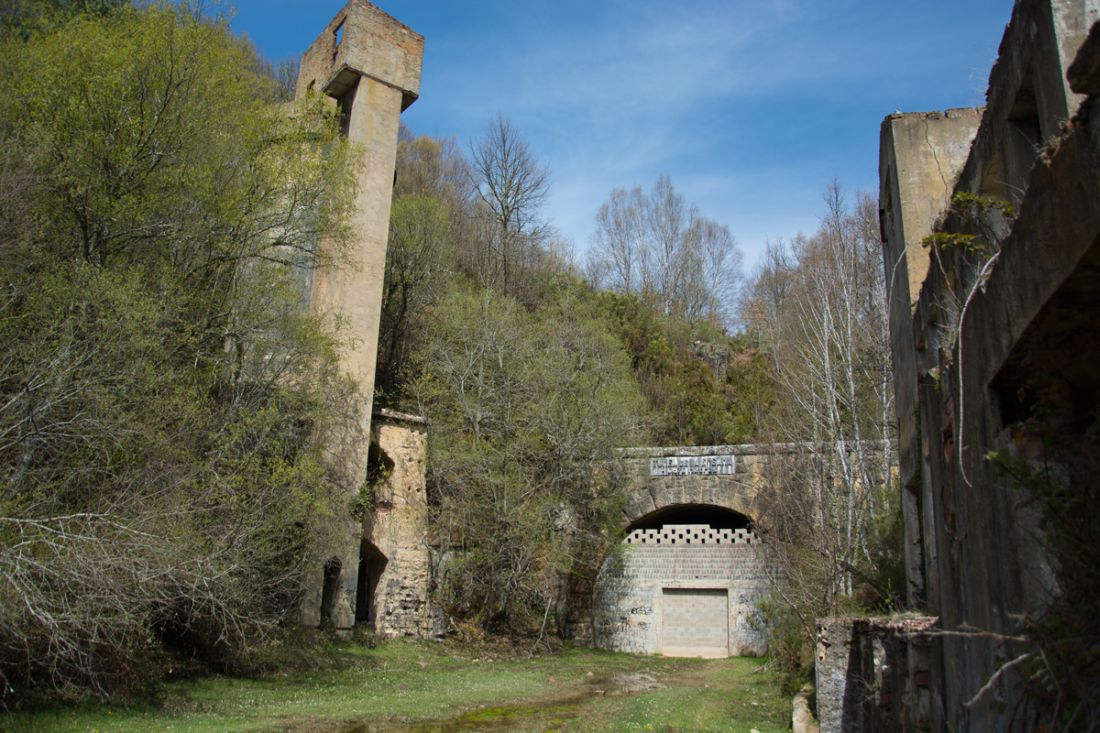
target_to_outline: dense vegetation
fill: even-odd
[[[454,551],[438,595],[454,617],[468,619],[486,629],[529,633],[569,614],[571,598],[583,593],[617,534],[613,509],[624,499],[618,486],[601,484],[591,467],[614,459],[614,449],[631,444],[704,445],[760,441],[808,444],[817,448],[776,465],[762,527],[784,561],[770,615],[793,678],[805,672],[815,617],[852,607],[888,608],[901,594],[897,504],[892,469],[892,391],[875,207],[866,197],[850,209],[837,185],[826,190],[826,214],[818,233],[775,246],[742,289],[738,247],[727,229],[704,218],[662,177],[649,192],[616,190],[599,210],[587,267],[578,268],[538,214],[548,177],[510,123],[498,117],[471,147],[472,164],[455,144],[405,134],[400,142],[380,358],[380,399],[425,413],[432,419],[430,478],[443,552]],[[505,202],[496,194],[517,189],[523,194]]]
[[[756,434],[759,414],[773,394],[768,363],[748,338],[730,338],[721,326],[735,317],[730,289],[739,277],[739,254],[728,230],[702,218],[664,178],[649,196],[638,194],[629,212],[618,211],[617,218],[635,217],[635,224],[601,234],[605,246],[637,253],[643,287],[621,287],[594,274],[605,270],[598,260],[583,274],[540,215],[549,177],[510,122],[497,117],[466,155],[454,144],[404,133],[400,141],[383,307],[377,391],[379,401],[426,414],[432,420],[429,478],[442,552],[448,555],[438,595],[452,615],[488,630],[524,633],[560,628],[578,597],[582,598],[619,530],[613,520],[624,499],[622,486],[600,480],[598,467],[616,459],[616,448],[644,444],[706,444],[747,442]]]
[[[311,559],[340,495],[309,446],[313,431],[337,419],[347,384],[335,373],[336,334],[302,309],[302,272],[320,235],[337,237],[350,179],[333,121],[321,110],[303,107],[290,117],[274,101],[276,84],[249,69],[259,66],[254,52],[219,24],[164,8],[60,8],[27,2],[22,15],[8,13],[0,46],[0,256],[4,289],[0,304],[0,616],[0,705],[42,689],[90,688],[106,693],[159,679],[162,655],[175,649],[225,668],[246,664],[250,649],[296,607],[301,564]]]
[[[0,306],[0,455],[6,475],[0,494],[0,684],[5,705],[40,689],[93,689],[107,694],[159,679],[166,654],[230,670],[248,668],[253,651],[297,609],[302,566],[320,566],[330,518],[352,512],[341,500],[356,493],[319,461],[315,438],[343,420],[353,387],[336,370],[341,334],[306,311],[305,270],[332,264],[318,259],[316,242],[328,238],[338,259],[353,175],[349,154],[324,106],[307,101],[287,115],[288,65],[273,67],[221,25],[193,13],[114,2],[23,2],[0,17],[0,243],[5,291]],[[824,445],[777,470],[762,529],[785,562],[771,609],[778,648],[797,675],[814,617],[851,604],[887,607],[899,593],[890,441],[891,389],[873,207],[863,199],[851,210],[832,186],[819,232],[773,249],[746,283],[736,242],[726,227],[704,217],[663,177],[650,188],[615,189],[598,212],[589,260],[580,267],[541,214],[551,177],[507,119],[498,116],[468,148],[403,132],[399,145],[379,348],[377,402],[426,414],[431,420],[430,488],[434,540],[442,558],[436,596],[455,620],[481,630],[543,636],[561,629],[621,530],[614,522],[623,489],[599,478],[620,447],[643,444],[696,445],[774,441]]]

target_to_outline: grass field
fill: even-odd
[[[238,731],[353,733],[492,731],[722,731],[773,733],[788,730],[790,702],[780,694],[776,678],[759,659],[697,660],[636,656],[575,649],[529,659],[483,647],[462,647],[448,643],[392,641],[374,649],[348,644],[337,648],[345,663],[339,670],[245,679],[214,677],[170,684],[156,707],[132,708],[103,705],[59,708],[31,714],[0,715],[0,730],[16,733],[148,733],[164,731],[183,733],[226,733]]]

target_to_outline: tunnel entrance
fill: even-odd
[[[730,509],[714,505],[687,503],[662,507],[633,521],[626,529],[621,550],[611,555],[601,568],[594,598],[594,636],[597,646],[617,650],[669,656],[717,657],[763,654],[766,646],[757,619],[757,600],[766,592],[768,580],[767,553],[749,517]]]
[[[752,529],[752,521],[741,513],[723,507],[701,504],[676,504],[652,512],[636,520],[627,527],[628,534],[636,529],[659,529],[666,525],[707,525],[714,529]]]

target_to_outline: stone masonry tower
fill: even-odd
[[[350,246],[338,267],[314,273],[310,306],[318,313],[342,317],[355,341],[343,357],[343,370],[357,381],[361,393],[359,404],[352,406],[358,425],[349,433],[326,436],[326,452],[331,467],[340,473],[350,490],[359,491],[365,481],[384,270],[400,113],[418,98],[424,38],[364,0],[350,0],[303,55],[296,91],[298,98],[317,92],[332,100],[340,112],[342,129],[361,156]],[[302,610],[302,623],[317,624],[324,616],[338,628],[350,627],[355,619],[356,588],[360,555],[361,525],[348,516],[337,529],[340,539],[334,542],[328,562],[307,580],[308,592]]]

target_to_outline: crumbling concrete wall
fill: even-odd
[[[340,110],[343,130],[359,155],[357,171],[357,192],[350,224],[351,238],[335,265],[313,273],[311,307],[317,313],[343,320],[353,337],[353,345],[342,354],[341,367],[359,386],[359,404],[348,405],[355,417],[347,427],[324,436],[327,464],[333,476],[353,495],[360,491],[366,478],[376,354],[389,219],[400,113],[418,97],[424,38],[363,0],[352,0],[343,7],[303,56],[297,86],[298,98],[317,93]],[[301,615],[304,624],[315,625],[324,619],[338,628],[348,628],[356,619],[357,575],[361,542],[359,525],[349,517],[336,530],[323,577],[319,571],[307,577]],[[319,250],[332,255],[332,243],[320,242]]]
[[[440,632],[440,614],[432,605],[429,596],[432,566],[429,544],[429,519],[426,485],[427,423],[423,418],[383,409],[375,413],[372,428],[372,464],[371,501],[366,513],[363,528],[364,550],[360,567],[359,587],[361,591],[359,620],[366,622],[381,636],[390,637],[402,636],[425,637]]]
[[[1095,409],[1100,393],[1095,365],[1100,357],[1100,289],[1096,274],[1100,258],[1100,130],[1094,96],[1100,89],[1090,65],[1097,52],[1084,48],[1072,90],[1065,72],[1100,10],[1095,0],[1022,0],[1016,4],[991,76],[986,109],[954,189],[956,203],[942,212],[925,277],[918,285],[891,278],[891,324],[906,501],[907,559],[913,598],[940,617],[940,633],[932,635],[930,676],[931,724],[934,730],[1024,730],[1023,682],[1014,668],[997,675],[1021,650],[1003,637],[1017,632],[1024,619],[1040,617],[1058,591],[1033,497],[1018,488],[988,459],[991,454],[1029,460],[1044,450],[1032,430],[1037,405],[1061,427],[1060,443],[1081,447],[1095,425]],[[905,194],[893,161],[906,155],[892,117],[883,130],[881,208],[904,220],[926,221],[930,201],[942,206],[941,192]],[[883,232],[887,275],[913,243],[912,236],[884,215]],[[910,320],[903,311],[915,303]],[[1045,458],[1057,461],[1057,448]]]
[[[896,618],[869,618],[836,617],[819,620],[817,626],[818,640],[815,664],[815,681],[818,705],[818,717],[821,733],[914,733],[932,730],[930,683],[931,647],[936,619],[927,617]]]
[[[922,485],[918,434],[916,353],[913,348],[912,316],[929,268],[929,248],[922,244],[949,203],[981,118],[981,110],[955,109],[940,113],[893,114],[882,122],[880,144],[880,224],[883,237],[891,344],[893,358],[896,414],[898,425],[898,460],[902,494],[908,603],[913,608],[923,603],[925,596],[924,558],[920,506],[929,487]]]

